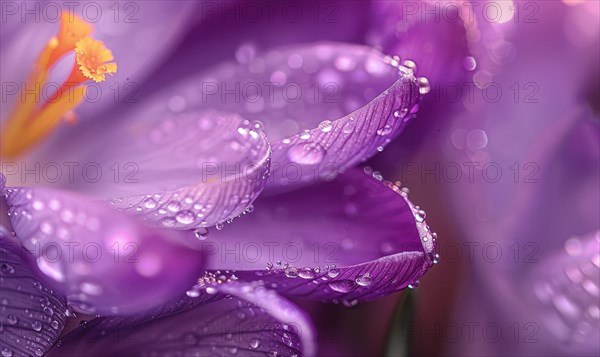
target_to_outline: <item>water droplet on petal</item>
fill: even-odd
[[[389,125],[385,125],[384,127],[377,130],[377,134],[381,136],[389,135],[392,131],[393,127]]]
[[[402,66],[403,66],[408,69],[412,71],[413,73],[417,71],[417,67],[415,62],[411,60],[406,60],[402,62]]]
[[[395,111],[393,115],[394,115],[395,118],[403,118],[408,112],[408,108],[402,108],[402,109]]]
[[[332,129],[333,128],[332,121],[328,120],[325,120],[318,124],[318,129],[322,131],[323,132],[330,132]]]
[[[155,200],[151,198],[147,198],[143,203],[144,207],[151,209],[155,208],[157,204]]]
[[[256,349],[260,347],[261,343],[260,344],[260,340],[256,339],[252,339],[250,342],[250,346],[252,349]]]
[[[186,295],[189,297],[194,298],[198,297],[200,294],[199,290],[194,288],[190,289],[191,290],[186,291]]]
[[[41,323],[38,321],[34,321],[31,326],[34,331],[39,331],[37,332],[41,331],[42,327]]]
[[[320,163],[323,159],[325,155],[325,150],[320,144],[316,143],[306,143],[302,144],[297,144],[290,147],[287,153],[289,159],[294,162],[304,165],[311,165]]]
[[[354,286],[354,282],[350,280],[342,280],[338,281],[334,281],[329,283],[328,286],[333,290],[337,292],[346,293],[350,291],[351,291]]]
[[[290,266],[284,270],[286,276],[290,278],[294,278],[298,276],[298,272],[297,268]]]
[[[310,136],[310,131],[306,130],[298,137],[301,138],[299,139],[306,140],[310,139],[311,135]]]
[[[338,269],[330,269],[327,274],[330,278],[334,278],[338,276],[340,273]]]
[[[298,276],[304,279],[311,279],[315,277],[315,272],[309,267],[305,267],[307,268],[303,268],[298,271]]]
[[[3,263],[0,267],[0,273],[7,275],[9,274],[13,274],[15,271],[11,264]]]
[[[179,202],[176,201],[172,201],[168,204],[167,209],[173,212],[177,212],[181,207]]]
[[[194,218],[195,216],[193,212],[187,210],[185,211],[181,211],[176,214],[176,219],[179,223],[184,224],[190,224],[194,222]]]
[[[477,65],[477,63],[474,57],[470,56],[469,56],[464,59],[463,64],[466,70],[472,71],[476,69]]]
[[[161,222],[162,225],[167,227],[171,227],[175,225],[176,221],[174,218],[170,217],[166,217],[162,219]]]
[[[365,274],[357,278],[355,281],[358,285],[363,286],[369,286],[372,282],[373,280],[369,273],[365,273]]]
[[[17,323],[18,321],[18,320],[14,315],[10,314],[7,316],[7,320],[6,320],[9,325],[13,325]]]
[[[199,227],[194,230],[194,234],[197,239],[201,240],[205,240],[207,239],[209,234],[209,230],[207,228],[203,227]]]
[[[356,125],[356,124],[355,120],[351,119],[350,119],[346,121],[342,129],[343,133],[348,134],[354,132]]]
[[[417,85],[419,89],[420,94],[428,94],[431,88],[428,79],[424,77],[421,77],[417,79]]]

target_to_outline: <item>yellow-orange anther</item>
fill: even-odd
[[[0,138],[0,157],[15,157],[41,141],[63,120],[73,125],[77,121],[77,116],[73,109],[82,102],[85,95],[85,88],[80,85],[90,80],[101,82],[105,80],[105,75],[117,73],[117,63],[111,62],[113,58],[112,52],[106,48],[102,42],[88,37],[92,30],[92,26],[74,14],[64,11],[61,16],[60,27],[57,36],[51,38],[38,57],[28,78],[25,87],[31,93],[31,88],[35,88],[35,95],[18,96],[24,100],[17,104],[2,130]],[[71,74],[58,90],[43,103],[36,101],[41,97],[41,90],[50,69],[60,58],[71,51],[75,51],[76,57]]]

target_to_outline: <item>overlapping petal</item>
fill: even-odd
[[[185,297],[147,314],[130,318],[124,317],[97,318],[86,323],[66,337],[50,352],[48,356],[107,356],[141,356],[164,355],[187,356],[222,356],[226,355],[257,356],[311,356],[315,354],[313,329],[305,314],[294,305],[274,292],[258,286],[235,284],[229,284],[214,289],[211,294],[207,294],[193,298]]]
[[[186,80],[165,91],[153,103],[177,111],[193,108],[208,108],[238,114],[249,121],[259,121],[273,146],[273,178],[269,181],[275,185],[311,181],[330,176],[369,157],[380,150],[400,132],[411,117],[426,82],[418,81],[410,68],[400,66],[373,48],[351,44],[321,43],[319,44],[290,47],[273,50],[261,56],[256,56],[254,50],[241,51],[238,63],[228,63]]]
[[[83,137],[76,144],[80,149],[69,150],[61,159],[76,164],[80,168],[93,166],[87,175],[76,176],[75,182],[69,182],[69,177],[65,174],[61,183],[66,186],[110,200],[115,208],[140,216],[144,220],[157,226],[181,229],[210,226],[233,218],[243,213],[265,187],[270,167],[271,149],[264,134],[238,115],[206,110],[173,111],[173,103],[184,99],[179,97],[174,100],[157,101],[125,115],[132,119],[117,128],[107,128],[100,139],[89,140]]]
[[[420,74],[426,76],[432,83],[435,90],[447,90],[446,87],[438,87],[439,83],[450,83],[462,86],[467,79],[468,73],[476,67],[477,63],[470,55],[469,40],[481,35],[472,33],[474,23],[473,14],[466,13],[470,6],[464,4],[448,2],[444,3],[436,3],[405,1],[375,1],[371,3],[372,9],[370,32],[367,36],[367,42],[391,55],[398,55],[402,61],[411,60],[417,63]]]
[[[410,203],[402,190],[394,184],[381,181],[356,169],[339,176],[335,181],[274,196],[258,199],[254,213],[219,231],[211,231],[203,244],[209,268],[220,268],[221,272],[208,272],[200,281],[197,290],[221,282],[225,279],[258,280],[284,294],[298,297],[341,302],[351,304],[392,293],[415,283],[436,260],[434,249],[435,236],[424,221],[424,213]],[[222,269],[231,269],[235,272],[223,273]]]
[[[9,208],[9,217],[17,237],[26,249],[34,255],[37,265],[50,283],[67,296],[70,303],[87,313],[110,314],[127,314],[143,311],[165,302],[184,291],[203,270],[203,262],[198,251],[184,246],[177,241],[176,232],[149,228],[132,218],[83,197],[64,192],[38,188],[6,189],[6,198]]]
[[[40,282],[37,276],[38,272],[30,254],[24,250],[8,234],[4,228],[0,226],[0,330],[2,337],[0,341],[0,355],[5,356],[19,356],[23,355],[36,356],[42,356],[57,340],[65,325],[67,307],[65,298],[57,294]]]

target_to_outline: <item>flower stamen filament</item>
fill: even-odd
[[[117,66],[115,62],[106,63],[113,60],[112,52],[106,48],[102,42],[88,37],[92,30],[92,26],[70,12],[64,11],[61,16],[61,22],[59,31],[56,37],[51,38],[39,55],[26,81],[24,91],[26,95],[20,95],[21,101],[17,104],[2,129],[0,137],[0,157],[5,158],[16,157],[40,142],[64,119],[71,124],[75,122],[73,109],[83,101],[86,87],[82,85],[90,80],[101,82],[105,80],[105,74],[116,74]],[[71,73],[66,81],[42,104],[38,100],[41,96],[41,85],[45,83],[49,72],[62,56],[75,50],[76,59]]]

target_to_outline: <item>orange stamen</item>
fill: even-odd
[[[111,62],[113,58],[112,52],[106,48],[102,42],[88,37],[92,30],[92,26],[74,14],[64,11],[61,16],[60,28],[57,36],[50,39],[36,61],[26,83],[26,88],[36,88],[34,96],[24,96],[23,101],[17,105],[3,129],[0,138],[0,157],[14,157],[41,141],[46,136],[61,122],[62,117],[66,123],[73,124],[77,122],[77,116],[73,110],[83,100],[85,93],[85,87],[79,87],[90,79],[99,82],[105,81],[105,75],[117,73],[117,63]],[[70,76],[52,96],[44,103],[38,103],[35,99],[41,97],[40,89],[45,82],[49,71],[60,58],[71,51],[75,51],[76,59]]]

